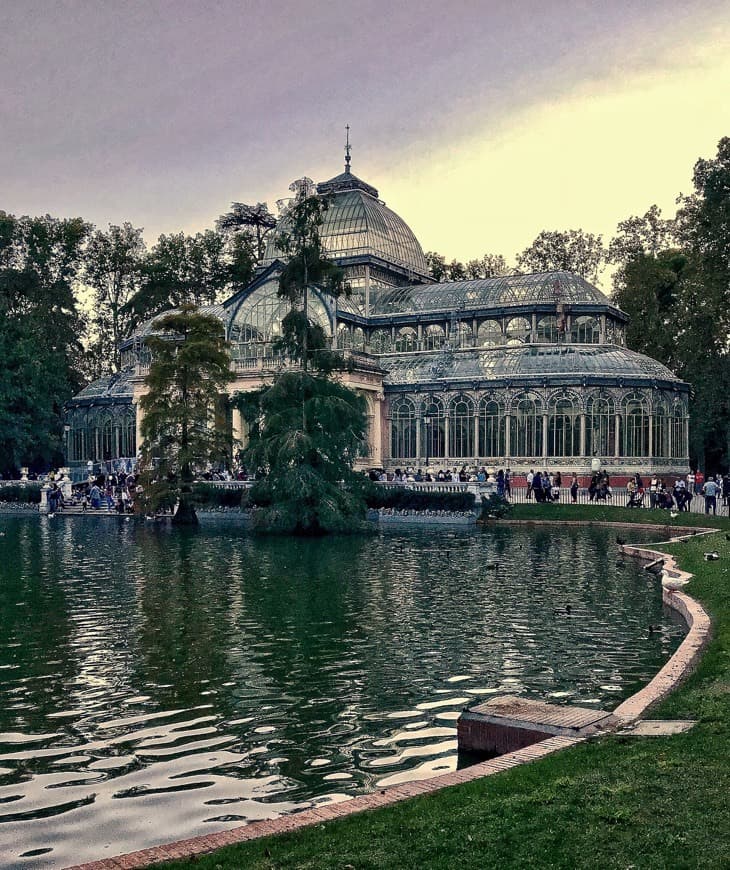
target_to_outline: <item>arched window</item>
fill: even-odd
[[[653,411],[652,430],[652,455],[655,457],[669,457],[670,420],[669,415],[669,408],[666,402],[662,399],[657,399],[654,403]]]
[[[623,404],[623,422],[622,455],[629,457],[647,457],[649,453],[649,423],[648,402],[640,395],[635,393],[626,397]]]
[[[136,457],[136,427],[134,411],[125,414],[122,419],[121,442],[121,456],[126,457]]]
[[[571,457],[580,455],[580,423],[578,403],[574,397],[561,396],[551,399],[548,409],[548,456],[555,457]]]
[[[505,332],[506,343],[509,345],[515,345],[529,342],[531,337],[531,325],[529,320],[524,317],[515,317],[507,322]]]
[[[597,318],[586,316],[573,318],[571,328],[571,343],[588,344],[598,344],[600,340],[600,325]]]
[[[392,343],[389,331],[378,329],[372,332],[370,336],[370,347],[373,353],[379,354],[384,353],[388,353],[392,351]]]
[[[395,459],[416,458],[416,429],[417,425],[415,407],[411,399],[403,397],[394,399],[391,409],[391,456]]]
[[[347,350],[352,348],[352,332],[347,324],[339,324],[337,331],[337,345],[339,349]]]
[[[460,321],[456,329],[454,335],[450,336],[453,345],[462,348],[469,348],[474,346],[474,337],[472,328],[470,324],[464,321]]]
[[[115,458],[116,454],[115,443],[115,431],[111,416],[106,416],[102,418],[100,429],[100,458],[104,460],[109,460]]]
[[[588,398],[586,409],[586,452],[588,456],[603,457],[614,456],[616,452],[615,437],[615,406],[612,398],[598,395],[593,395]]]
[[[491,347],[500,345],[504,342],[501,325],[497,320],[485,320],[479,325],[477,335],[477,342],[480,347]]]
[[[460,395],[451,400],[449,407],[449,457],[470,458],[474,456],[474,406],[472,400],[466,396]]]
[[[510,454],[515,457],[542,457],[543,416],[541,400],[532,394],[522,394],[513,401],[511,416],[510,439]]]
[[[435,324],[431,324],[425,328],[423,335],[423,344],[424,350],[430,350],[439,349],[445,344],[445,332],[442,326]]]
[[[681,399],[676,399],[673,404],[671,424],[672,426],[672,437],[671,442],[673,458],[686,458],[688,454],[687,431],[687,409],[684,403]]]
[[[396,352],[411,352],[418,350],[418,342],[417,333],[415,329],[408,327],[402,327],[396,334],[395,343],[394,348]]]
[[[86,434],[83,417],[74,415],[71,424],[70,436],[68,440],[69,461],[81,461],[87,459]]]
[[[505,455],[505,418],[503,405],[497,401],[484,397],[481,401],[479,407],[479,435],[478,456],[485,458],[497,458]]]
[[[553,315],[541,317],[537,322],[537,341],[543,343],[557,343],[558,339],[558,329],[557,318]]]
[[[445,415],[444,406],[441,400],[436,397],[424,403],[422,410],[423,434],[423,443],[424,447],[422,451],[428,458],[444,458],[445,454]]]

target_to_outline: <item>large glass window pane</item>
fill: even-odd
[[[387,353],[392,352],[392,342],[390,332],[385,330],[380,329],[372,331],[370,338],[370,348],[372,352],[377,354],[382,353]]]
[[[557,343],[558,339],[558,325],[556,316],[547,316],[540,318],[537,322],[537,341],[543,343]]]
[[[449,412],[450,421],[449,430],[449,457],[470,458],[474,456],[474,407],[470,398],[463,396],[459,396],[451,401]]]
[[[577,400],[569,397],[562,397],[551,400],[548,411],[548,455],[552,457],[567,457],[578,456],[580,452],[580,426]]]
[[[416,418],[415,407],[412,401],[406,398],[399,398],[393,402],[391,414],[391,456],[395,459],[416,458]]]
[[[488,399],[483,399],[480,404],[479,413],[479,437],[478,456],[485,458],[497,458],[505,455],[505,417],[503,407],[499,402]]]
[[[486,320],[479,325],[477,335],[477,345],[484,347],[489,347],[501,345],[504,340],[501,324],[495,320]]]
[[[652,452],[654,457],[669,457],[669,432],[670,426],[669,409],[666,403],[662,400],[657,400],[654,405],[652,427]]]
[[[587,344],[599,343],[600,339],[600,325],[598,320],[594,317],[582,316],[573,319],[571,327],[571,343]]]
[[[524,317],[516,317],[509,320],[506,325],[505,333],[506,343],[509,345],[515,345],[529,342],[531,337],[531,325],[529,320]]]
[[[515,457],[542,457],[542,444],[543,422],[542,407],[540,401],[536,397],[524,394],[513,402],[510,432],[510,454]]]
[[[422,452],[429,458],[445,458],[445,413],[443,404],[440,399],[435,398],[425,403],[422,409],[423,437],[424,448]]]
[[[647,457],[649,453],[649,426],[648,403],[643,397],[637,394],[633,394],[625,398],[623,405],[623,429],[622,436],[623,455],[629,457]]]
[[[586,452],[588,456],[603,457],[614,456],[616,451],[615,438],[615,409],[613,400],[607,397],[590,396],[587,403],[586,430]]]

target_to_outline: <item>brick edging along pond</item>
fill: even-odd
[[[293,831],[364,811],[392,805],[411,798],[501,772],[583,742],[587,738],[555,736],[516,751],[452,772],[427,779],[398,785],[336,803],[326,805],[208,835],[191,838],[122,855],[77,865],[66,870],[129,870],[146,867],[152,864],[209,853],[223,847],[267,836]],[[613,712],[619,727],[632,724],[677,686],[694,667],[710,639],[711,625],[708,615],[697,601],[678,590],[693,576],[678,569],[674,556],[646,547],[626,545],[621,547],[623,554],[648,562],[664,559],[662,582],[664,603],[678,611],[688,625],[688,633],[671,658],[645,687],[620,704]],[[707,529],[686,529],[690,533],[716,531]],[[595,525],[623,525],[608,522]]]

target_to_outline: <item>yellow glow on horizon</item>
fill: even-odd
[[[621,219],[644,212],[656,202],[667,216],[674,215],[676,195],[692,192],[691,171],[698,157],[713,158],[719,138],[730,133],[730,40],[705,45],[659,73],[617,74],[607,81],[582,85],[553,103],[542,103],[501,119],[496,130],[485,120],[474,135],[460,139],[456,130],[448,145],[436,145],[424,157],[403,165],[378,166],[377,183],[388,203],[411,227],[425,250],[437,250],[448,258],[467,260],[488,252],[504,254],[510,261],[542,230],[582,229],[601,234],[608,243]]]

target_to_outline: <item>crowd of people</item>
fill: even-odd
[[[694,496],[704,498],[705,513],[717,513],[718,509],[730,512],[730,473],[705,477],[701,472],[692,471],[686,475],[678,477],[669,482],[656,475],[647,478],[648,486],[639,472],[628,480],[626,487],[627,506],[684,511],[689,511]],[[510,469],[499,469],[496,473],[483,467],[477,468],[464,466],[460,469],[445,469],[397,468],[393,474],[381,469],[370,470],[370,480],[405,484],[425,482],[476,482],[504,497],[511,498],[514,475]],[[561,472],[535,471],[532,467],[526,474],[526,500],[540,503],[559,502],[566,488],[571,502],[577,503],[582,487],[575,472],[565,488]],[[592,473],[586,492],[589,502],[610,501],[614,496],[609,474],[605,470]]]
[[[648,507],[652,509],[664,509],[688,512],[694,497],[704,498],[705,513],[716,515],[718,508],[725,508],[726,512],[730,512],[730,473],[705,477],[701,472],[692,471],[685,476],[676,478],[670,482],[656,475],[649,478],[648,491],[640,474],[636,474],[627,484],[628,507]]]
[[[82,512],[104,510],[121,514],[134,514],[135,498],[139,496],[142,490],[138,483],[136,474],[120,471],[119,473],[101,474],[95,475],[91,472],[85,482],[73,485],[70,506],[81,507]],[[50,489],[48,496],[50,514],[62,511],[69,503],[64,496],[64,491],[57,473],[51,470],[46,479]]]

